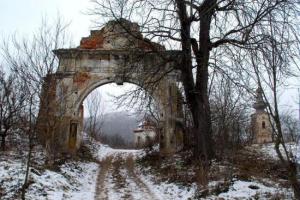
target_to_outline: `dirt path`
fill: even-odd
[[[133,180],[138,187],[138,188],[143,194],[143,199],[147,199],[152,200],[156,199],[156,198],[150,190],[149,188],[140,178],[135,172],[134,170],[134,166],[135,162],[134,161],[133,156],[128,156],[126,159],[126,163],[125,165],[128,172],[129,177]]]
[[[104,161],[99,162],[99,164],[101,167],[101,169],[99,173],[98,174],[96,187],[95,200],[104,200],[108,199],[107,194],[107,189],[105,183],[105,178],[107,177],[107,173],[110,167],[111,167],[112,157],[110,156],[103,160]]]
[[[133,200],[138,199],[153,200],[157,199],[155,196],[147,186],[135,172],[133,155],[129,153],[125,154],[122,152],[119,153],[118,152],[104,159],[99,163],[100,167],[100,171],[98,174],[96,187],[95,200],[124,199],[128,199]]]

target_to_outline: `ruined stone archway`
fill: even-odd
[[[151,77],[151,80],[155,80],[156,87],[151,93],[159,104],[161,121],[160,124],[161,128],[160,149],[162,154],[171,154],[176,151],[176,147],[181,146],[182,141],[179,141],[176,136],[176,120],[178,120],[178,107],[177,97],[178,91],[176,85],[178,74],[174,69],[175,60],[178,56],[178,51],[167,51],[161,46],[144,39],[139,31],[137,24],[122,20],[117,22],[113,21],[109,22],[105,27],[97,31],[92,31],[90,36],[82,39],[79,47],[71,49],[59,49],[54,51],[59,60],[59,66],[57,72],[46,77],[43,89],[38,124],[41,141],[48,147],[54,151],[63,152],[76,152],[80,145],[82,138],[83,111],[81,105],[86,96],[93,90],[102,85],[110,83],[123,84],[123,82],[133,83],[143,88],[148,92],[148,82],[151,83],[146,77]]]

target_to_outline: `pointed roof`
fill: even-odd
[[[253,108],[257,109],[255,110],[258,111],[264,111],[264,110],[267,106],[263,98],[263,91],[261,87],[258,87],[256,91],[256,102],[253,104]]]

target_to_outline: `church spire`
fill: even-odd
[[[263,99],[263,91],[261,87],[258,87],[256,91],[256,101],[253,105],[253,108],[255,108],[257,112],[261,111],[265,111],[264,110],[266,107],[267,106]]]

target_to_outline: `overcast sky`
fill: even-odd
[[[40,25],[42,16],[47,15],[47,18],[52,19],[56,17],[58,12],[66,21],[71,22],[70,29],[75,43],[79,43],[81,37],[89,35],[89,30],[92,25],[91,21],[91,17],[84,14],[91,5],[90,0],[0,0],[0,6],[1,10],[0,15],[0,34],[5,36],[16,32],[21,35],[24,34],[29,34],[36,30]]]
[[[69,29],[73,38],[73,41],[76,46],[79,44],[81,37],[89,36],[89,30],[95,25],[91,22],[93,17],[84,14],[92,5],[89,0],[0,0],[0,37],[5,37],[15,33],[19,35],[29,35],[37,29],[41,23],[41,18],[46,15],[50,19],[54,19],[59,12],[65,21],[71,22]],[[294,113],[298,116],[298,94],[297,89],[299,86],[299,78],[296,78],[290,81],[292,85],[286,89],[281,99],[281,107]],[[127,86],[119,88],[115,87],[111,92],[117,93],[127,87]],[[107,106],[112,108],[112,105]],[[108,99],[105,96],[104,99]],[[109,102],[111,100],[105,100]]]
[[[46,15],[48,20],[54,20],[58,13],[62,16],[64,20],[71,23],[69,29],[73,39],[75,46],[78,46],[81,38],[89,35],[89,31],[95,26],[92,22],[92,17],[85,14],[90,6],[92,5],[89,0],[0,0],[0,6],[1,10],[0,15],[0,36],[4,38],[12,34],[16,33],[21,36],[28,36],[38,29],[41,23],[42,17]],[[116,86],[114,83],[109,85],[98,88],[98,91],[102,93],[104,104],[106,108],[104,112],[117,111],[115,105],[112,101],[110,96],[111,94],[120,95],[134,86],[130,84],[126,84],[123,86]]]

